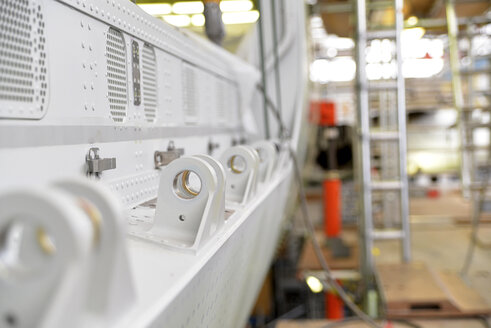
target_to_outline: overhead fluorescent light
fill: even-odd
[[[420,27],[414,27],[416,28],[412,28],[404,29],[402,33],[403,42],[409,40],[417,40],[421,39],[424,35],[426,31],[424,28]]]
[[[191,17],[191,22],[193,26],[198,26],[196,27],[204,26],[205,24],[205,18],[203,14],[196,14]]]
[[[220,8],[222,12],[245,12],[249,11],[253,8],[253,4],[252,1],[248,0],[231,0],[229,1],[221,1],[220,4]]]
[[[242,24],[253,23],[257,21],[259,17],[259,12],[255,10],[254,11],[242,12],[229,12],[223,13],[222,17],[223,23],[228,25],[237,24]]]
[[[188,26],[191,24],[191,20],[190,16],[186,15],[166,15],[161,17],[168,23],[175,26],[182,27]]]
[[[172,11],[176,14],[198,14],[203,13],[204,7],[203,3],[200,1],[185,1],[181,2],[177,2],[172,5]]]
[[[416,16],[412,16],[407,19],[407,23],[409,26],[413,26],[417,24],[418,22],[418,18]]]
[[[172,8],[170,4],[139,4],[139,7],[145,11],[147,13],[154,16],[158,16],[163,15],[170,14]]]

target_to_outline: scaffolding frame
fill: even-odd
[[[490,74],[491,63],[486,70],[471,69],[463,70],[460,64],[459,47],[458,42],[462,34],[469,41],[469,48],[467,54],[470,61],[470,66],[474,66],[475,58],[474,59],[472,37],[475,35],[469,31],[469,27],[475,24],[491,23],[491,17],[479,17],[475,19],[459,19],[456,14],[455,5],[455,0],[446,0],[446,17],[448,32],[450,61],[452,76],[452,82],[454,102],[454,106],[457,112],[457,126],[459,130],[460,144],[460,172],[462,189],[462,193],[465,198],[471,198],[475,208],[477,196],[481,187],[481,183],[475,179],[478,177],[477,167],[478,163],[475,152],[484,149],[474,144],[474,132],[476,128],[491,128],[490,124],[485,122],[475,121],[472,117],[473,111],[478,110],[491,111],[489,100],[486,106],[480,106],[475,103],[475,97],[476,93],[486,91],[491,95],[490,90],[473,90],[474,77],[479,74]],[[468,29],[465,33],[459,33],[459,22],[465,20]],[[468,97],[464,97],[463,79],[464,80]],[[491,163],[484,163],[488,167]],[[488,61],[491,60],[491,56],[488,56]]]
[[[410,261],[411,256],[407,169],[406,113],[405,102],[405,82],[402,73],[402,63],[401,36],[404,24],[403,17],[403,0],[392,0],[395,16],[395,29],[391,30],[373,31],[367,31],[367,8],[373,7],[364,0],[357,0],[356,5],[356,58],[357,70],[356,79],[357,101],[357,134],[355,142],[356,152],[356,167],[361,195],[360,233],[363,244],[361,263],[363,273],[370,277],[374,272],[373,246],[375,240],[386,239],[395,239],[401,241],[401,257],[404,262]],[[366,50],[369,39],[379,38],[390,38],[395,40],[396,65],[397,69],[395,83],[386,83],[373,88],[373,84],[368,82],[366,67]],[[369,96],[371,91],[379,91],[383,89],[393,89],[396,94],[396,104],[397,130],[373,131],[370,126],[370,101]],[[372,143],[388,141],[397,143],[399,159],[396,159],[399,173],[396,179],[376,181],[372,178],[372,160],[371,147]],[[400,209],[400,229],[386,229],[386,219],[383,229],[375,229],[373,217],[373,191],[384,193],[389,192],[397,192],[399,196]]]

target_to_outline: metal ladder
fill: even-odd
[[[484,56],[488,61],[488,66],[484,69],[476,69],[475,64],[477,57],[474,53],[472,38],[476,35],[475,31],[471,29],[473,25],[472,19],[467,22],[467,30],[463,33],[459,32],[459,24],[455,9],[455,0],[447,0],[446,5],[446,10],[449,42],[450,58],[452,73],[452,83],[454,95],[454,104],[458,114],[458,124],[461,148],[461,160],[460,160],[462,192],[464,197],[476,200],[481,186],[478,169],[481,164],[488,165],[487,160],[482,161],[487,156],[476,156],[481,152],[486,151],[488,147],[481,147],[475,144],[474,139],[474,133],[476,129],[483,128],[488,128],[491,135],[491,125],[473,117],[476,112],[491,112],[491,90],[474,90],[474,84],[475,78],[479,75],[491,74],[491,55]],[[460,60],[458,42],[462,38],[467,40],[469,46],[466,57],[469,61],[468,68],[463,69],[460,64]],[[476,102],[476,95],[487,97],[487,104],[482,105]],[[464,85],[466,88],[466,95],[464,98]]]
[[[401,241],[402,261],[411,261],[411,252],[408,198],[407,163],[405,89],[405,84],[402,73],[401,35],[403,28],[403,0],[393,0],[389,5],[394,8],[395,16],[395,29],[378,31],[367,31],[367,6],[373,8],[372,4],[367,4],[365,0],[357,0],[356,5],[356,55],[357,73],[356,77],[357,91],[357,132],[355,145],[356,149],[356,167],[361,194],[360,232],[363,243],[363,250],[361,258],[362,271],[369,275],[374,273],[373,247],[374,241],[393,239]],[[395,40],[395,58],[397,70],[395,79],[377,83],[369,83],[366,70],[367,63],[365,50],[369,40],[386,38]],[[393,128],[376,131],[371,127],[371,114],[374,110],[370,104],[370,97],[375,92],[385,92],[396,96],[387,110],[391,110],[395,119]],[[397,213],[389,211],[383,211],[385,216],[390,215],[398,216],[399,222],[391,222],[390,218],[385,217],[380,228],[374,227],[374,193],[396,195],[399,204]],[[379,143],[386,146],[379,147],[382,161],[392,159],[395,164],[397,176],[387,179],[387,174],[382,173],[382,179],[376,180],[372,175],[373,159],[372,148]],[[390,156],[391,150],[395,149],[396,159]],[[394,170],[389,167],[389,172]]]
[[[487,68],[477,68],[474,63],[478,57],[474,53],[473,37],[477,34],[472,28],[474,23],[472,19],[467,21],[467,30],[463,33],[459,33],[459,21],[456,15],[454,0],[446,0],[446,9],[450,56],[452,72],[452,80],[455,108],[458,113],[458,124],[461,148],[461,180],[463,196],[472,200],[472,222],[471,239],[461,272],[462,277],[466,277],[470,268],[475,248],[478,242],[478,237],[477,233],[481,215],[484,210],[484,204],[489,202],[491,159],[491,123],[483,121],[482,118],[477,120],[473,117],[475,113],[484,112],[491,113],[491,90],[474,90],[475,78],[484,75],[488,75],[488,88],[490,83],[489,78],[491,71],[491,54],[480,58],[487,60]],[[479,146],[475,144],[474,131],[480,128],[487,128],[490,136],[487,146]],[[462,38],[467,40],[468,44],[467,56],[468,64],[466,69],[461,68],[458,41]],[[476,101],[476,95],[487,97],[487,101],[483,104]],[[491,18],[486,21],[480,21],[480,23],[491,22]],[[464,98],[464,85],[466,89],[466,95]]]

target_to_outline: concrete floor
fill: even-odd
[[[423,328],[483,328],[484,324],[478,320],[461,320],[457,319],[451,320],[445,320],[411,320],[411,322],[416,324]],[[285,320],[278,323],[275,328],[324,328],[329,321],[323,320]],[[358,323],[348,323],[337,327],[350,328],[368,328],[367,324],[356,322]],[[408,328],[408,325],[400,323],[393,323],[383,328]]]
[[[447,199],[439,199],[413,203],[411,220],[412,260],[426,263],[436,270],[448,270],[454,272],[461,272],[470,239],[470,206],[467,201],[460,200],[454,195]],[[491,305],[491,249],[476,248],[467,281],[470,286],[479,291],[482,297]],[[374,244],[379,250],[375,263],[399,263],[401,258],[399,241],[379,241]],[[473,328],[484,327],[483,323],[477,320],[470,320],[449,319],[445,320],[417,321],[424,328]],[[282,322],[277,327],[285,328],[308,327],[316,328],[324,326],[326,321],[290,321]],[[309,201],[309,213],[317,225],[322,225],[323,206],[321,200]],[[479,235],[481,240],[491,244],[491,225],[487,219],[488,223],[482,224]],[[303,231],[303,225],[298,212],[294,227]],[[347,235],[348,239],[357,238],[356,233]],[[357,324],[350,326],[342,326],[357,328],[366,326]],[[398,324],[393,327],[403,327]]]
[[[450,270],[458,273],[462,267],[470,238],[470,228],[465,225],[457,225],[450,220],[425,218],[420,217],[416,220],[412,220],[411,228],[412,234],[412,245],[413,261],[421,261],[426,263],[435,269],[440,270]],[[468,277],[468,282],[473,288],[477,289],[484,298],[491,304],[491,249],[484,249],[476,248],[474,255],[474,259]],[[398,241],[379,241],[375,245],[379,248],[380,252],[376,259],[376,263],[393,263],[399,261],[400,257],[400,249]],[[481,225],[480,237],[483,240],[491,242],[491,225]]]
[[[451,193],[435,199],[421,198],[414,198],[410,199],[412,260],[425,262],[437,270],[449,270],[455,272],[460,272],[462,268],[470,240],[470,225],[471,209],[470,202],[463,199],[459,194]],[[467,281],[470,285],[478,290],[491,306],[491,249],[476,248]],[[398,241],[379,241],[374,244],[380,251],[375,263],[397,263],[401,260],[400,251],[400,245]],[[309,201],[309,211],[310,215],[317,225],[322,225],[323,206],[321,200]],[[487,223],[481,224],[479,237],[483,241],[491,244],[491,225],[488,218]],[[352,238],[357,238],[356,234],[345,237]],[[482,216],[486,219],[490,214]],[[298,213],[297,220],[301,220]]]

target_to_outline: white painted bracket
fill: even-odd
[[[0,279],[0,328],[22,327],[72,327],[82,321],[82,313],[85,306],[90,252],[93,245],[93,228],[87,214],[77,205],[77,200],[66,193],[45,187],[43,190],[21,190],[0,195]]]
[[[212,234],[221,228],[225,222],[225,196],[226,176],[225,171],[221,163],[216,160],[212,157],[203,154],[193,156],[204,160],[213,167],[217,176],[217,190],[222,191],[216,194],[214,198],[216,203],[212,208],[216,211],[212,215],[212,222],[210,234]]]
[[[275,142],[274,140],[275,146],[278,150],[278,155],[277,164],[276,166],[278,170],[286,168],[291,162],[290,146],[288,142],[286,141],[276,140]]]
[[[196,156],[194,157],[182,157],[173,161],[167,166],[163,168],[159,187],[156,211],[153,224],[149,230],[142,232],[132,232],[132,235],[156,242],[178,250],[196,252],[200,249],[205,242],[211,238],[223,224],[224,218],[224,174],[220,164],[210,157]]]
[[[223,153],[220,160],[225,168],[227,182],[225,192],[225,196],[227,200],[241,204],[245,203],[254,196],[257,188],[257,184],[260,160],[257,151],[249,146],[242,145],[229,148]]]
[[[265,141],[260,141],[253,144],[252,147],[255,148],[258,153],[260,159],[259,168],[259,182],[263,183],[270,180],[276,167],[278,158],[278,155],[275,144],[270,141],[264,140]]]
[[[136,299],[136,295],[128,257],[123,220],[124,214],[118,199],[107,189],[102,184],[80,179],[60,181],[55,186],[92,205],[92,210],[99,213],[91,213],[100,219],[96,224],[95,244],[91,253],[90,262],[90,285],[88,289],[86,306],[91,318],[96,319],[97,323],[105,327],[111,324],[116,324],[118,319],[129,309]]]

